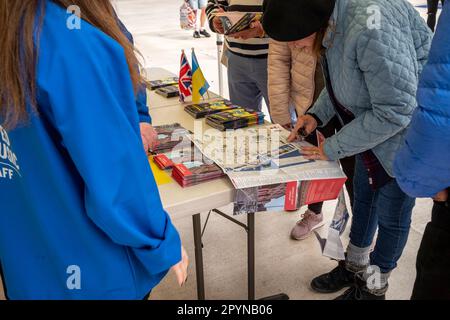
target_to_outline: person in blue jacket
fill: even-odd
[[[350,235],[350,242],[347,248],[345,261],[341,261],[336,268],[313,279],[311,283],[312,290],[322,293],[333,293],[349,287],[338,299],[348,300],[385,299],[390,275],[396,267],[407,242],[415,199],[407,195],[400,189],[393,171],[394,158],[403,141],[408,126],[417,103],[415,98],[419,75],[427,60],[432,34],[425,22],[415,8],[405,0],[283,0],[266,0],[263,21],[265,32],[277,41],[294,41],[311,37],[315,38],[315,47],[320,47],[322,54],[321,61],[326,87],[308,113],[300,117],[289,139],[295,140],[300,133],[304,136],[328,124],[333,117],[337,116],[342,127],[335,135],[326,139],[320,147],[303,148],[304,155],[309,159],[334,161],[355,155],[353,214]]]
[[[136,69],[137,63],[131,42],[126,38],[115,16],[109,0],[85,1],[70,1],[80,6],[83,19],[73,29],[68,22],[73,16],[67,13],[63,0],[37,0],[24,3],[13,0],[4,0],[0,5],[2,50],[0,56],[0,260],[8,299],[142,299],[157,285],[170,269],[174,270],[180,285],[186,280],[188,259],[177,231],[162,206],[158,191],[143,146],[139,124],[141,120],[137,111],[139,101],[145,101],[138,94],[142,81]]]
[[[404,145],[398,153],[394,168],[399,185],[405,192],[414,197],[432,197],[434,201],[431,221],[426,228],[417,258],[417,276],[412,297],[414,299],[450,299],[450,202],[449,198],[450,176],[450,36],[450,4],[446,3],[443,10],[432,45],[428,62],[424,69],[420,80],[417,97],[419,106],[413,117]]]

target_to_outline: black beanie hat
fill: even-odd
[[[264,14],[263,17],[263,26],[264,30],[269,36],[275,40],[284,42],[291,41],[296,41],[307,37],[327,26],[330,18],[333,12],[336,0],[264,0],[263,7]]]

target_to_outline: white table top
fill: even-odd
[[[170,183],[159,186],[159,190],[163,205],[166,210],[174,220],[180,218],[221,207],[232,203],[234,199],[235,190],[228,178],[223,178],[214,180],[194,186],[183,188],[174,181]],[[194,127],[194,118],[185,112],[182,104],[177,99],[175,105],[156,108],[150,106],[150,113],[154,125],[168,124],[177,122],[187,129],[193,131]],[[204,120],[196,120],[202,121],[204,129],[211,128],[205,124]]]

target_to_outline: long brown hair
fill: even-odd
[[[38,50],[35,45],[34,36],[37,16],[43,17],[45,13],[45,1],[33,0],[0,0],[0,43],[2,47],[0,51],[0,124],[9,129],[13,128],[22,122],[28,119],[29,112],[36,112],[36,85],[35,76]],[[144,82],[138,71],[140,66],[134,47],[124,34],[118,23],[117,17],[110,0],[51,0],[64,8],[74,5],[79,6],[82,18],[118,42],[124,49],[133,85],[136,91],[140,84]],[[43,22],[39,21],[38,26]]]

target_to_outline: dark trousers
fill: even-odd
[[[430,28],[434,33],[435,30],[436,23],[436,19],[438,8],[439,0],[427,0],[428,12],[428,16],[427,23]],[[445,0],[441,0],[442,4],[443,6],[445,1]]]
[[[350,205],[353,206],[353,180],[355,165],[355,157],[349,157],[340,160],[340,162],[344,172],[348,178],[346,182],[346,187],[349,195],[350,201]],[[333,136],[336,132],[340,130],[341,126],[337,117],[334,117],[328,124],[318,130],[327,138]],[[315,203],[308,206],[308,209],[317,214],[321,213],[323,205],[323,201],[319,203]],[[315,131],[304,140],[314,145],[317,145],[317,138]]]
[[[432,213],[432,219],[427,226],[419,250],[416,263],[417,275],[411,300],[430,300],[441,299],[450,300],[450,208],[449,203],[435,202]]]

